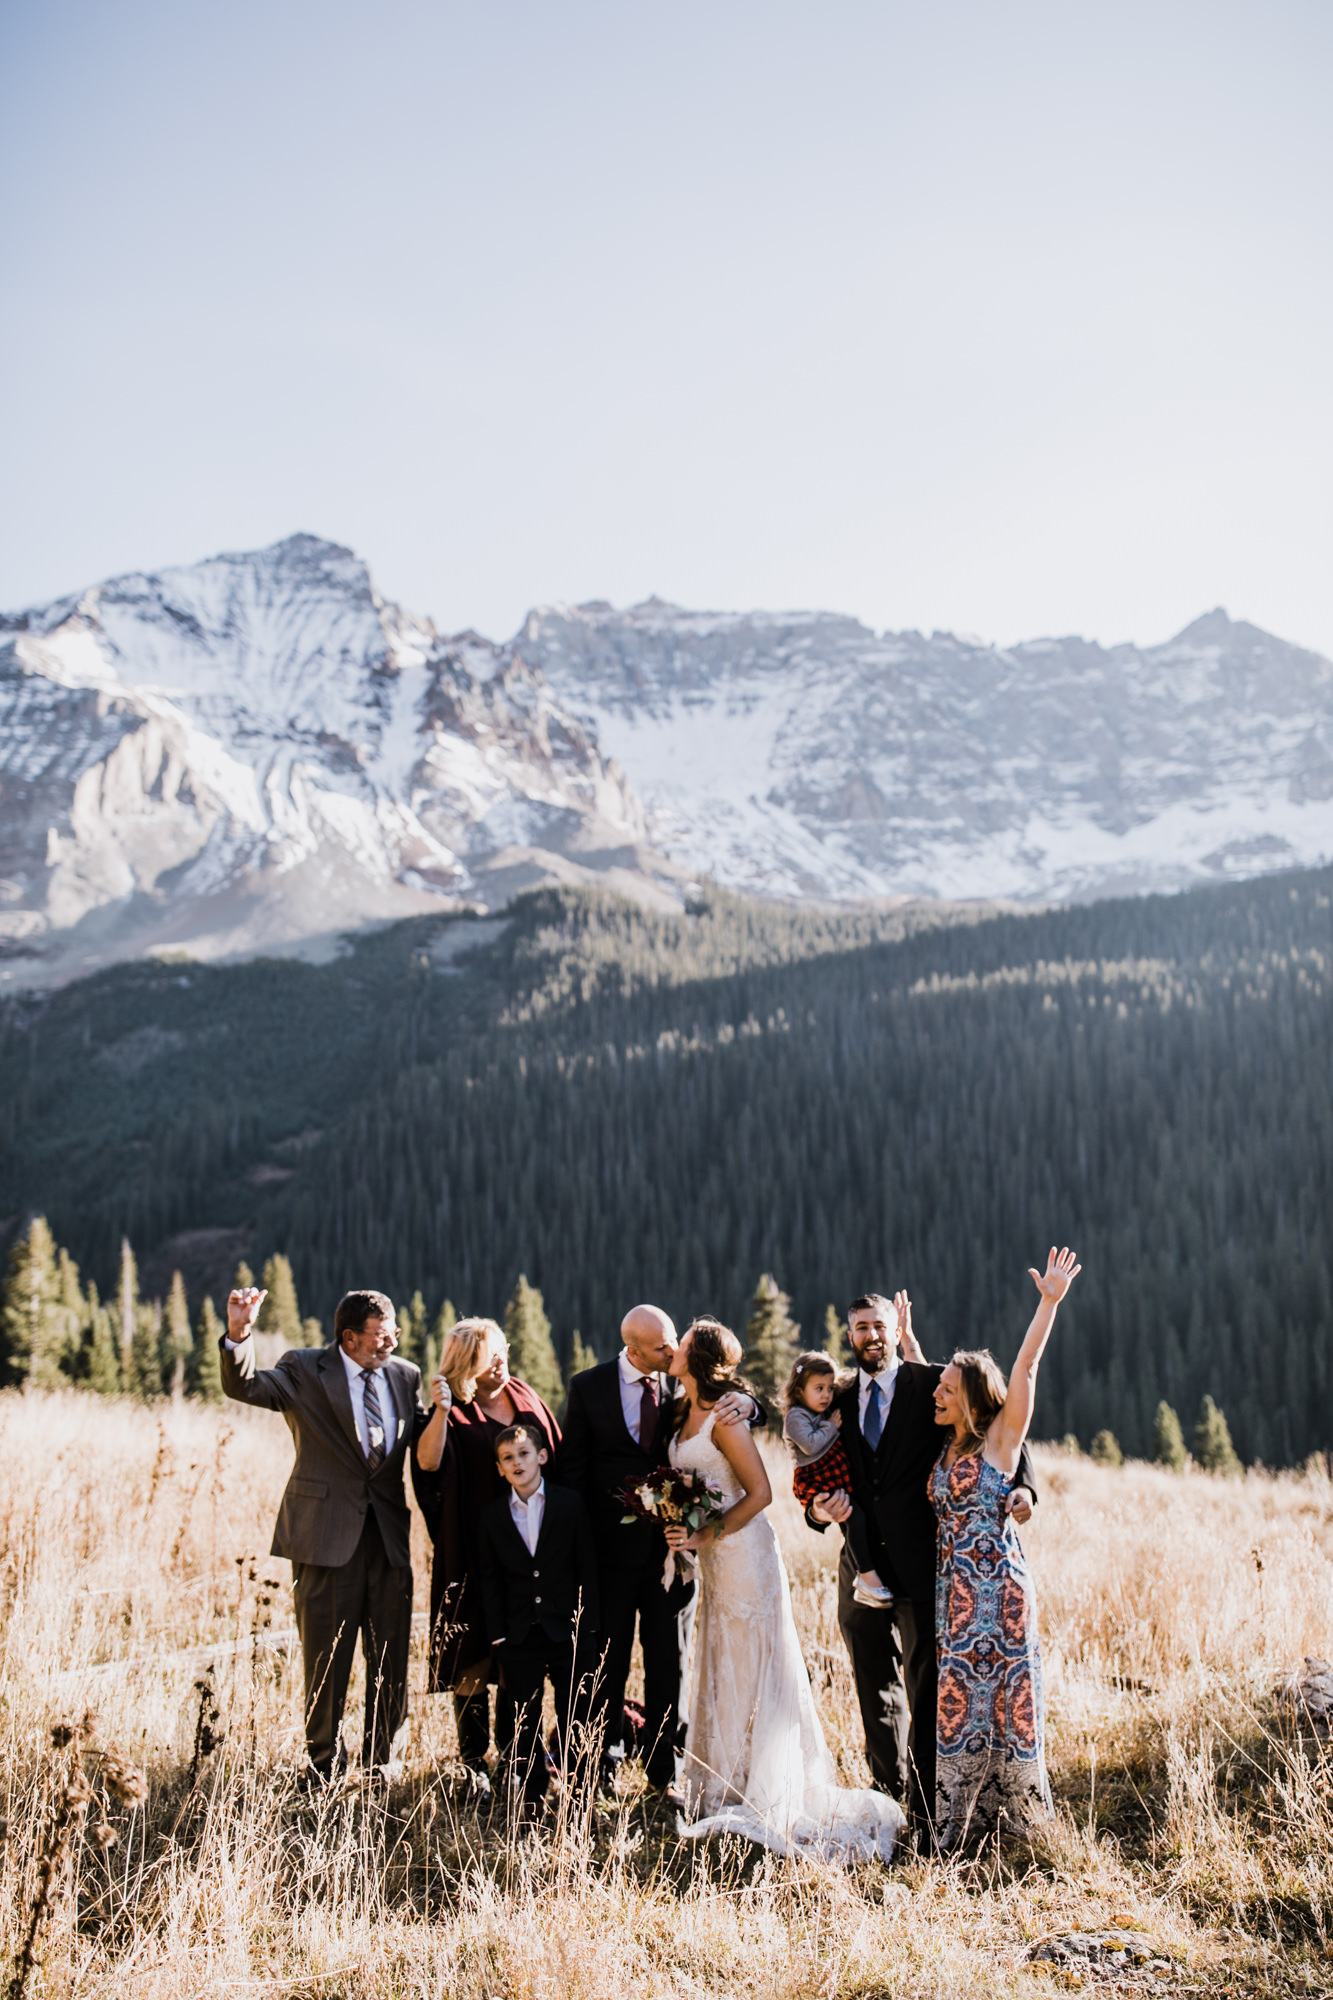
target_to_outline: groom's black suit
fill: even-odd
[[[589,1513],[597,1555],[603,1650],[596,1700],[607,1742],[618,1739],[637,1619],[644,1658],[646,1738],[645,1765],[649,1781],[661,1787],[673,1782],[680,1672],[679,1615],[692,1604],[693,1583],[676,1583],[669,1592],[662,1585],[667,1550],[662,1530],[647,1520],[624,1523],[625,1506],[616,1495],[626,1479],[641,1479],[667,1459],[677,1381],[666,1374],[656,1377],[660,1397],[655,1432],[647,1443],[636,1442],[627,1427],[622,1406],[618,1359],[576,1375],[569,1386],[561,1453],[561,1480],[583,1497]]]
[[[934,1820],[937,1668],[935,1620],[936,1518],[926,1486],[948,1433],[935,1423],[934,1394],[944,1366],[901,1362],[897,1371],[893,1396],[878,1445],[872,1449],[861,1432],[859,1415],[860,1373],[836,1396],[832,1407],[842,1412],[841,1436],[851,1469],[852,1495],[871,1519],[886,1552],[879,1573],[897,1600],[891,1613],[854,1602],[855,1563],[845,1542],[839,1568],[839,1625],[851,1659],[865,1733],[867,1757],[876,1783],[908,1806],[914,1824],[927,1826]],[[1013,1485],[1035,1489],[1030,1458],[1024,1445]],[[807,1522],[818,1530],[823,1528],[807,1508]]]

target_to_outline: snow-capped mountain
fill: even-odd
[[[0,933],[9,985],[86,969],[107,959],[176,946],[206,957],[317,943],[363,921],[471,902],[499,902],[531,881],[653,869],[636,856],[645,831],[638,801],[583,728],[561,709],[539,672],[471,635],[448,639],[377,595],[365,565],[348,550],[303,535],[257,553],[219,557],[187,568],[121,578],[40,610],[0,620]]]
[[[1004,650],[945,634],[882,634],[830,613],[695,614],[654,600],[621,612],[604,603],[536,609],[509,643],[441,633],[378,595],[363,562],[343,547],[299,535],[266,550],[109,582],[41,610],[0,618],[0,980],[9,986],[69,977],[112,959],[176,947],[198,956],[331,947],[339,934],[369,920],[470,904],[494,908],[532,882],[596,880],[672,900],[701,873],[750,891],[821,899],[924,895],[1064,900],[1333,859],[1333,667],[1320,657],[1214,612],[1157,648],[1044,639]]]
[[[1163,888],[1333,859],[1333,670],[1328,661],[1214,610],[1164,645],[1102,647],[1076,638],[1039,640],[1003,650],[943,633],[875,634],[851,619],[828,614],[696,614],[653,600],[621,613],[602,603],[533,611],[513,646],[614,757],[646,805],[651,839],[679,863],[757,892],[836,898],[897,894],[1066,900]]]

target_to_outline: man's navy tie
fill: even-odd
[[[366,1463],[371,1474],[378,1471],[385,1459],[385,1429],[378,1396],[375,1371],[366,1368],[361,1371],[364,1388],[364,1412],[367,1435]]]
[[[882,1394],[878,1382],[872,1379],[866,1406],[863,1428],[863,1434],[868,1445],[873,1449],[877,1448],[882,1435],[884,1419]]]

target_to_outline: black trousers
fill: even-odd
[[[591,1713],[596,1661],[594,1648],[553,1640],[535,1623],[522,1641],[508,1640],[497,1652],[508,1705],[509,1740],[499,1742],[507,1783],[528,1804],[538,1804],[546,1792],[549,1777],[541,1730],[544,1685],[549,1680],[552,1689],[558,1747],[573,1785],[583,1789],[595,1767],[595,1742]],[[497,1739],[502,1733],[501,1711],[497,1703]]]
[[[604,1752],[621,1739],[625,1693],[637,1622],[644,1660],[645,1739],[642,1758],[649,1781],[660,1788],[670,1785],[675,1777],[682,1640],[681,1619],[692,1617],[693,1600],[678,1589],[669,1594],[663,1589],[661,1565],[656,1560],[630,1572],[599,1571],[602,1612],[602,1642],[595,1695]]]
[[[851,1660],[865,1735],[867,1756],[875,1783],[903,1803],[917,1832],[929,1836],[935,1812],[937,1666],[934,1598],[920,1600],[898,1597],[891,1612],[856,1605],[853,1594],[856,1565],[851,1550],[845,1545],[839,1568],[839,1626]]]
[[[293,1596],[303,1656],[307,1750],[312,1766],[323,1775],[331,1774],[340,1745],[340,1734],[358,1635],[362,1643],[367,1682],[362,1757],[365,1764],[387,1763],[393,1738],[406,1716],[413,1577],[410,1567],[389,1564],[373,1510],[368,1510],[360,1541],[351,1559],[343,1566],[293,1565]]]

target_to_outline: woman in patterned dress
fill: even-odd
[[[948,1852],[976,1832],[1021,1828],[1052,1807],[1044,1759],[1044,1708],[1035,1594],[1023,1552],[1005,1507],[1033,1413],[1036,1374],[1059,1304],[1081,1268],[1071,1251],[1051,1249],[1045,1273],[1029,1270],[1042,1296],[1007,1383],[989,1351],[959,1351],[944,1370],[935,1394],[936,1422],[953,1432],[930,1477],[930,1495],[938,1516],[937,1595],[938,1675],[936,1821],[940,1846]]]

